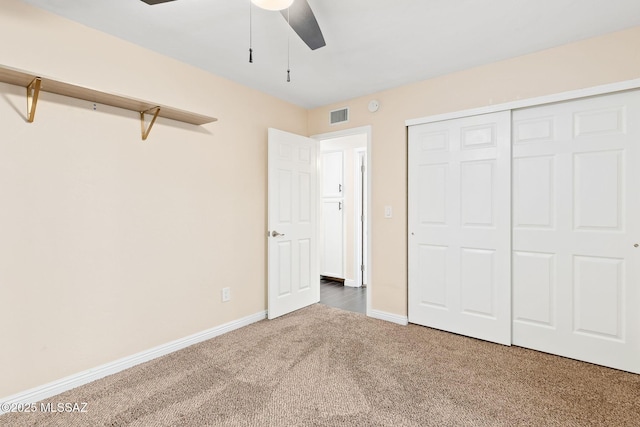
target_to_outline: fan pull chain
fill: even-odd
[[[287,82],[291,82],[290,75],[290,33],[292,30],[290,24],[290,8],[287,8],[287,20],[288,26],[287,49]]]
[[[250,45],[249,50],[249,63],[253,63],[253,59],[252,38],[252,4],[250,0],[249,2],[249,9],[250,9],[249,13],[250,17],[249,32]]]

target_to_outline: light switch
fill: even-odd
[[[387,218],[392,218],[392,207],[390,206],[385,206],[384,209],[384,217]]]

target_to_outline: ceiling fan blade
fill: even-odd
[[[173,1],[175,0],[140,0],[143,1],[145,3],[147,3],[149,5],[154,5],[167,2]]]
[[[315,50],[326,45],[324,38],[317,21],[311,8],[306,0],[295,0],[288,10],[286,9],[281,11],[282,15],[287,19],[287,11],[289,14],[289,19],[290,25],[298,35],[308,46],[311,50]]]

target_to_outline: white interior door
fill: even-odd
[[[511,343],[510,243],[511,239],[510,206],[510,111],[413,126],[409,130],[409,321],[415,323],[507,345]]]
[[[319,280],[317,254],[317,142],[312,139],[274,129],[268,129],[268,318],[271,319],[304,307],[319,301]]]
[[[513,117],[513,193],[513,344],[633,372],[640,374],[640,247],[640,182],[640,92],[636,91],[514,111]]]

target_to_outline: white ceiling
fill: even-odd
[[[151,6],[137,0],[22,0],[28,3],[190,64],[306,108],[321,106],[413,82],[631,27],[640,25],[640,0],[309,0],[328,45],[312,52],[294,33],[291,38],[291,83],[286,82],[287,56],[287,38],[291,31],[280,13],[253,8],[253,36],[254,64],[248,62],[249,34],[249,0],[182,0]]]

